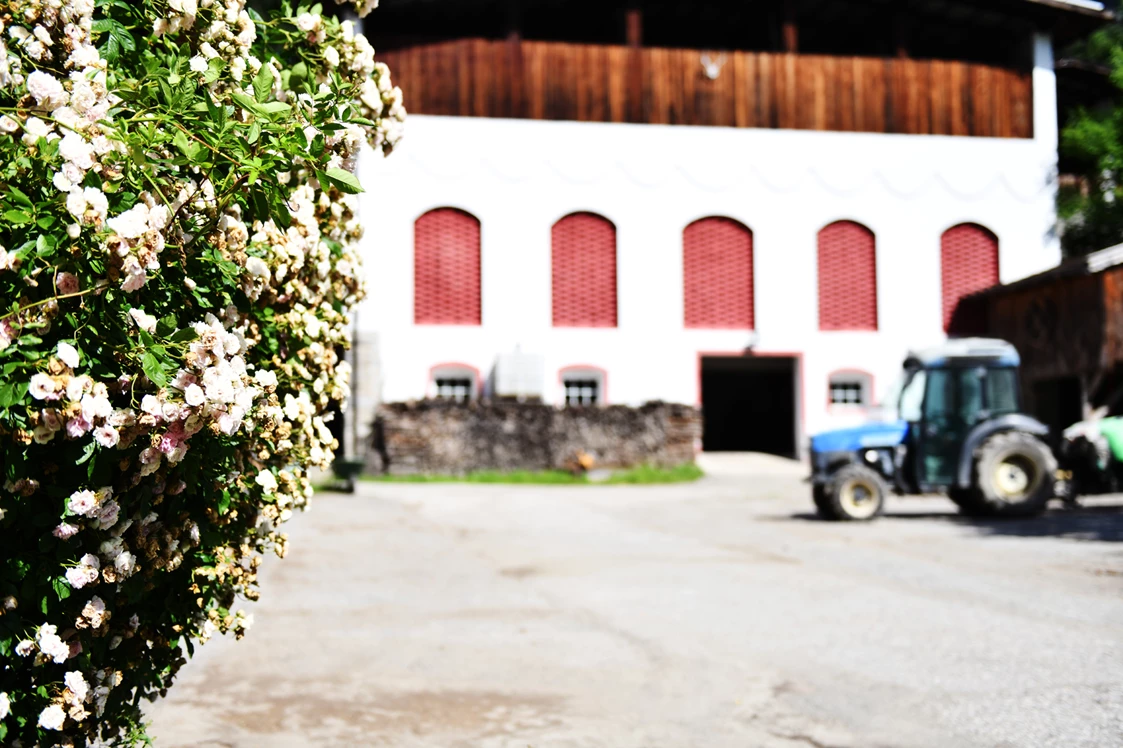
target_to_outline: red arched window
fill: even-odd
[[[876,247],[874,234],[866,227],[853,221],[838,221],[823,228],[818,235],[819,317],[820,330],[878,330]]]
[[[454,208],[439,208],[426,213],[415,221],[414,316],[415,324],[481,325],[481,303],[480,256],[481,252],[480,221],[469,213]]]
[[[980,306],[961,304],[963,297],[997,284],[999,280],[999,246],[997,236],[985,227],[970,222],[949,228],[941,237],[941,263],[943,316],[944,330],[952,334],[968,334],[981,332]]]
[[[552,299],[553,325],[559,327],[616,327],[617,319],[616,229],[613,223],[601,216],[583,212],[569,215],[558,221],[552,228]]]
[[[754,329],[753,264],[753,236],[751,230],[733,219],[721,217],[707,217],[691,223],[683,232],[685,326],[689,328]]]

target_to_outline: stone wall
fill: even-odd
[[[649,464],[668,467],[693,462],[697,443],[701,436],[701,413],[696,407],[653,402],[640,407],[617,406],[561,409],[545,404],[495,402],[466,404],[429,400],[416,402],[383,404],[379,408],[367,463],[368,471],[395,474],[461,474],[476,470],[537,470],[569,468],[581,452],[594,456],[596,467],[626,467]]]

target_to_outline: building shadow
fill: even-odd
[[[913,512],[891,511],[884,514],[883,519],[914,521],[921,520],[949,523],[970,528],[982,536],[1032,537],[1055,537],[1076,540],[1086,540],[1108,542],[1123,542],[1123,504],[1084,506],[1072,509],[1054,509],[1038,517],[1024,518],[974,518],[961,515],[952,510],[945,512]],[[801,512],[790,517],[795,520],[821,522],[828,522],[814,513]]]

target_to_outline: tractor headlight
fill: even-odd
[[[879,460],[879,454],[876,450],[867,450],[864,454],[864,458],[868,463],[873,464],[877,463]]]

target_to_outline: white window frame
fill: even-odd
[[[602,370],[589,367],[566,367],[560,371],[559,376],[561,392],[560,404],[564,407],[599,407],[607,404],[606,391],[606,373]],[[595,403],[589,403],[569,404],[568,399],[568,382],[575,381],[594,381],[596,386]]]
[[[478,372],[474,369],[464,365],[449,364],[435,366],[431,370],[428,390],[431,399],[447,399],[457,402],[472,403],[478,399],[480,382]],[[438,380],[465,379],[470,383],[465,401],[457,398],[442,398],[438,385]]]
[[[867,410],[874,407],[873,396],[873,376],[866,372],[855,370],[840,370],[831,373],[828,378],[828,404],[831,409],[848,410]],[[836,386],[857,384],[860,388],[860,400],[856,402],[836,402],[834,396]]]

